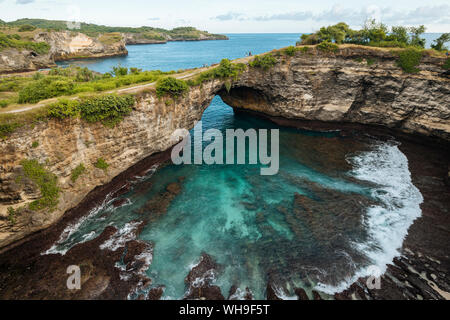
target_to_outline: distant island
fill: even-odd
[[[141,44],[162,44],[172,41],[194,41],[217,40],[229,40],[225,35],[211,34],[206,31],[200,31],[193,27],[180,27],[169,30],[144,26],[139,28],[123,27],[114,27],[84,23],[77,24],[75,29],[68,21],[37,19],[21,19],[11,22],[0,21],[0,73],[11,73],[32,71],[44,68],[54,67],[56,61],[80,58],[97,58],[128,55],[126,45]]]

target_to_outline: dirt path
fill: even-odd
[[[0,115],[3,114],[15,114],[24,112],[36,109],[47,105],[52,102],[56,102],[62,97],[58,97],[40,101],[39,103],[32,105],[27,105],[13,110],[7,111],[0,111]],[[109,91],[103,92],[104,94],[121,93],[135,93],[143,89],[155,87],[156,82],[151,82],[153,83],[148,83],[124,88],[111,90]],[[215,67],[216,65],[209,67],[200,68],[179,74],[174,76],[175,78],[180,79],[188,79],[202,72],[206,71]],[[248,63],[251,57],[238,58],[240,59],[233,60],[234,63]],[[67,97],[70,100],[74,100],[78,98],[78,96]]]

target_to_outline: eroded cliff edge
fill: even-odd
[[[124,170],[155,153],[169,149],[177,142],[171,134],[177,129],[184,128],[191,129],[217,94],[233,107],[284,118],[308,121],[367,124],[387,127],[402,132],[430,137],[444,143],[450,140],[450,114],[449,101],[450,83],[448,75],[442,67],[444,59],[425,56],[418,67],[421,71],[416,74],[406,74],[396,65],[396,56],[391,51],[348,46],[343,46],[337,53],[325,52],[312,48],[307,52],[297,51],[293,57],[274,51],[277,63],[269,69],[250,67],[236,79],[219,79],[208,81],[193,87],[184,96],[167,103],[167,99],[158,99],[152,89],[137,93],[135,106],[131,114],[114,128],[108,128],[100,124],[89,124],[79,119],[51,120],[20,128],[5,140],[0,142],[0,217],[0,247],[6,246],[32,233],[45,228],[59,220],[67,210],[77,205],[96,187],[107,183]],[[17,216],[14,225],[8,219],[8,208],[22,208],[32,201],[40,197],[39,189],[30,181],[20,179],[23,169],[20,163],[26,159],[32,159],[44,164],[48,171],[56,175],[61,192],[57,208],[52,211],[31,212],[27,209]],[[75,183],[71,179],[71,173],[80,163],[86,167],[86,172]],[[100,158],[110,165],[106,170],[98,169],[94,165]],[[32,148],[34,141],[39,146]]]

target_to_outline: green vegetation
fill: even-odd
[[[18,103],[34,103],[50,98],[65,95],[69,95],[73,92],[74,86],[74,82],[70,79],[66,79],[62,77],[54,76],[49,76],[31,83],[22,89],[19,93]]]
[[[35,140],[32,144],[32,148],[34,148],[34,149],[38,147],[39,145],[40,144],[36,141]]]
[[[27,32],[36,30],[36,27],[31,25],[23,25],[19,27],[18,31],[21,32]]]
[[[376,60],[372,58],[367,58],[366,61],[368,66],[370,66],[376,63]]]
[[[19,127],[21,126],[17,123],[3,123],[5,124],[0,124],[0,139],[3,140],[5,139]]]
[[[114,33],[107,33],[103,34],[98,38],[100,42],[107,45],[111,45],[119,42],[122,41],[122,36],[121,34],[117,32],[112,32]]]
[[[30,203],[29,209],[33,211],[37,211],[42,210],[47,208],[52,209],[57,206],[59,199],[59,194],[60,190],[57,184],[57,177],[53,174],[46,170],[45,167],[36,160],[24,160],[21,162],[24,172],[24,176],[32,181],[40,190],[41,198]]]
[[[161,97],[165,95],[169,95],[177,97],[181,95],[189,89],[188,85],[186,81],[177,79],[172,77],[166,77],[159,80],[158,81],[156,87],[156,92],[158,97]]]
[[[271,54],[265,54],[267,55],[260,56],[256,56],[253,61],[252,60],[249,64],[251,67],[260,68],[266,71],[268,70],[277,64],[278,60]]]
[[[20,50],[24,50],[24,49],[33,51],[39,54],[44,54],[48,53],[50,49],[50,45],[44,42],[34,42],[30,41],[20,40],[20,37],[9,35],[3,34],[5,33],[0,32],[0,51],[10,48],[14,48]]]
[[[447,58],[443,66],[444,69],[449,70],[450,68],[450,58]]]
[[[445,43],[450,42],[450,33],[444,33],[437,39],[434,42],[431,46],[434,49],[438,51],[447,51],[448,49],[445,45]]]
[[[82,23],[81,22],[79,32],[84,33],[90,36],[98,36],[99,34],[118,33],[138,33],[143,34],[143,37],[147,37],[150,39],[159,40],[163,40],[169,37],[186,40],[192,40],[199,39],[201,34],[213,36],[222,39],[228,39],[224,36],[220,35],[213,35],[204,31],[200,31],[192,27],[181,27],[170,30],[166,30],[161,28],[156,28],[145,26],[137,28],[127,27],[114,27],[98,25],[94,24]],[[39,28],[51,31],[56,31],[69,30],[66,21],[58,20],[32,19],[21,19],[7,23],[8,26],[19,27],[26,25],[30,25]]]
[[[187,80],[188,85],[192,86],[201,85],[203,82],[208,81],[215,79],[226,79],[228,78],[233,79],[237,79],[242,72],[246,69],[246,65],[241,63],[233,64],[229,59],[223,59],[218,66],[214,68],[201,73],[193,80]]]
[[[327,52],[337,52],[339,48],[337,44],[328,41],[324,41],[317,45],[317,48],[322,51]]]
[[[398,66],[402,68],[404,72],[409,73],[416,73],[420,71],[417,67],[420,63],[422,57],[422,53],[419,49],[410,48],[403,51],[399,52],[399,58],[397,62]]]
[[[405,48],[411,46],[421,48],[425,48],[425,39],[421,38],[422,34],[426,31],[424,26],[407,28],[400,26],[396,26],[392,27],[390,33],[387,26],[374,20],[368,20],[361,30],[352,30],[347,24],[342,22],[328,27],[323,27],[318,31],[312,34],[306,34],[302,35],[301,40],[297,45],[314,45],[326,42],[341,44],[347,43],[372,46],[381,47],[400,47]]]
[[[117,124],[122,121],[124,117],[130,113],[135,102],[134,97],[130,96],[104,95],[73,100],[63,99],[49,106],[47,110],[48,117],[51,118],[62,119],[79,117],[84,120],[91,123],[100,122],[106,126],[113,127]]]
[[[9,224],[15,225],[16,223],[16,212],[14,208],[10,207],[9,206],[7,210],[8,212],[8,221],[11,223]]]
[[[71,176],[71,180],[74,184],[80,176],[85,173],[86,169],[83,164],[81,164],[76,167],[76,168],[72,170]]]
[[[10,103],[6,100],[0,100],[0,108],[6,108],[9,104]]]
[[[79,106],[81,118],[90,123],[101,122],[104,126],[113,127],[117,124],[122,121],[125,116],[131,113],[135,101],[134,97],[128,95],[126,96],[106,95],[97,97],[89,98],[82,100]]]
[[[294,56],[297,50],[297,48],[293,46],[288,46],[290,47],[285,48],[283,51],[284,54],[288,56]]]
[[[43,100],[55,97],[68,96],[85,92],[101,92],[115,89],[121,87],[144,82],[154,82],[163,77],[176,73],[173,71],[169,72],[155,71],[143,71],[133,67],[129,72],[127,68],[117,66],[109,73],[103,75],[95,73],[86,68],[75,67],[51,69],[47,76],[42,73],[35,73],[33,77],[10,77],[2,79],[0,83],[0,93],[5,92],[5,99],[0,95],[1,106],[5,107],[11,104],[17,103],[21,104],[28,103],[36,103]]]
[[[109,165],[103,158],[99,158],[95,164],[94,165],[96,168],[101,169],[105,171],[108,169]]]

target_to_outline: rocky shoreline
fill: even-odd
[[[75,208],[68,211],[58,223],[47,229],[38,232],[1,250],[0,257],[0,299],[126,299],[132,297],[136,299],[160,299],[164,291],[164,287],[157,287],[150,290],[147,296],[139,295],[142,290],[151,286],[151,279],[135,271],[145,266],[145,262],[137,258],[149,250],[148,245],[135,240],[130,240],[115,251],[101,250],[100,245],[113,237],[117,230],[111,227],[107,228],[98,238],[74,247],[65,256],[55,255],[40,255],[54,244],[66,226],[75,221],[103,202],[108,193],[116,197],[126,192],[136,176],[141,176],[156,164],[163,164],[170,157],[170,150],[145,159],[115,178],[109,183],[94,190]],[[395,136],[401,142],[400,149],[407,155],[414,185],[419,188],[425,199],[422,207],[423,215],[413,224],[403,245],[402,256],[395,259],[381,279],[381,290],[369,290],[365,284],[367,279],[360,279],[347,290],[334,296],[335,299],[449,299],[450,285],[447,275],[450,268],[450,224],[448,212],[450,205],[450,187],[445,181],[448,170],[449,151],[423,140],[414,142],[403,137]],[[206,252],[186,278],[188,294],[185,299],[226,299],[224,294],[208,280],[208,274],[216,272],[220,268]],[[66,287],[66,267],[73,264],[82,266],[83,282],[82,291],[70,292]],[[391,136],[391,132],[372,131],[366,128],[362,131],[354,127],[341,124],[342,135],[363,135],[370,134],[386,139]],[[299,288],[295,291],[299,299],[323,299],[327,298],[316,291],[309,297],[303,289]],[[114,265],[123,257],[129,277],[125,282],[121,276],[121,270]],[[270,275],[266,295],[268,299],[280,299],[271,284]],[[168,193],[175,195],[181,186],[167,186]],[[150,217],[146,217],[136,230],[137,235]],[[335,124],[330,126],[322,122],[322,129],[334,130]],[[233,288],[227,296],[231,299],[237,295]],[[250,287],[245,294],[246,299],[252,299]],[[300,126],[290,122],[291,126],[304,127],[306,123],[302,122]],[[171,196],[160,195],[170,203]],[[198,278],[205,279],[199,283],[193,281]],[[164,212],[165,204],[159,209]]]

